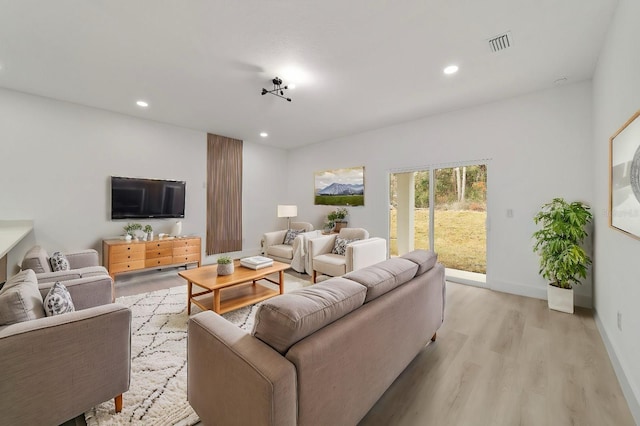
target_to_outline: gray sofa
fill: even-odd
[[[445,288],[444,267],[437,263],[435,253],[417,250],[399,258],[394,258],[300,290],[272,298],[263,303],[257,311],[253,333],[248,334],[211,311],[199,313],[190,319],[188,327],[188,400],[204,424],[229,425],[356,425],[391,384],[436,333],[443,321]]]
[[[5,284],[4,293],[10,291],[14,292],[13,306],[20,305],[24,307],[19,315],[0,312],[0,319],[12,318],[7,325],[0,326],[0,372],[0,424],[15,425],[60,424],[83,413],[96,405],[114,398],[117,409],[122,406],[122,394],[129,389],[131,349],[130,343],[131,329],[131,311],[122,304],[112,303],[113,283],[108,275],[92,276],[64,281],[75,307],[75,312],[45,317],[42,300],[54,283],[37,283],[35,273],[31,270],[25,270],[13,277]]]

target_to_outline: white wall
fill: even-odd
[[[297,149],[289,152],[289,194],[299,206],[299,218],[320,226],[326,213],[333,208],[313,205],[313,172],[330,168],[365,166],[365,206],[350,208],[350,226],[365,227],[372,235],[388,237],[388,172],[393,169],[434,165],[488,158],[488,215],[490,224],[487,246],[488,265],[487,285],[494,289],[546,299],[546,283],[538,274],[538,257],[532,253],[531,235],[536,229],[532,219],[542,204],[557,196],[592,203],[591,154],[591,82],[583,82],[558,88],[407,123]],[[592,287],[590,280],[577,290],[577,303],[590,307]],[[506,218],[506,209],[514,209],[514,218]]]
[[[32,245],[38,243],[50,251],[94,248],[101,251],[101,239],[121,235],[126,221],[110,221],[110,175],[185,180],[187,188],[183,233],[205,237],[206,193],[206,133],[12,91],[0,89],[0,219],[34,219],[36,229],[9,254],[9,273],[16,271],[15,265]],[[266,196],[273,189],[278,193],[285,191],[284,177],[280,171],[285,169],[286,155],[284,151],[244,141],[243,193],[244,202],[243,221],[243,252],[257,254],[262,233],[275,227],[276,198]],[[156,233],[169,231],[175,219],[138,221],[153,226]],[[214,258],[203,258],[204,263],[211,263]],[[275,212],[270,217],[264,211]]]
[[[593,81],[594,100],[593,175],[595,209],[598,213],[598,219],[596,223],[594,303],[603,336],[609,342],[615,367],[617,361],[623,374],[619,376],[636,421],[640,423],[640,344],[640,262],[640,242],[608,227],[609,195],[609,139],[640,107],[640,50],[637,43],[640,38],[640,27],[637,22],[640,15],[640,2],[636,0],[620,0],[617,10],[610,27],[606,42],[600,57]],[[622,331],[617,328],[617,312],[622,313]]]

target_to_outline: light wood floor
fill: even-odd
[[[590,310],[578,308],[574,315],[547,310],[546,301],[511,295],[448,282],[445,321],[438,333],[437,342],[427,345],[361,421],[360,426],[382,425],[415,426],[419,425],[454,426],[548,425],[615,426],[635,425],[621,390]],[[123,275],[116,279],[116,297],[123,296],[185,284],[172,270],[163,273]],[[82,416],[64,425],[75,426],[85,424]],[[300,277],[307,276],[290,272]]]
[[[445,321],[438,333],[436,342],[427,346],[393,384],[361,422],[359,426],[378,425],[510,425],[595,425],[635,425],[590,310],[578,308],[574,315],[548,310],[546,301],[501,293],[448,282]]]

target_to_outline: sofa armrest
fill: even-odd
[[[50,424],[59,424],[86,411],[92,407],[128,391],[130,379],[130,359],[131,311],[121,304],[110,304],[90,309],[13,324],[0,330],[0,369],[3,378],[0,382],[0,410],[3,424],[40,424],[44,421]]]
[[[66,253],[65,255],[70,265],[71,269],[78,269],[86,267],[95,266],[99,266],[100,264],[98,253],[96,250],[90,249],[85,250]]]
[[[113,281],[109,275],[98,275],[69,280],[62,282],[69,292],[76,310],[81,310],[97,306],[108,304],[114,301],[114,294]],[[38,279],[38,286],[43,299],[53,285],[53,282],[48,282],[42,283]]]
[[[293,242],[292,248],[294,253],[298,253],[302,256],[305,256],[307,252],[308,240],[322,236],[321,231],[308,231],[297,235]]]
[[[268,232],[263,235],[263,237],[265,252],[267,247],[275,245],[282,244],[286,235],[287,230],[282,230],[278,231]]]
[[[266,344],[235,326],[214,312],[208,311],[190,317],[188,328],[187,353],[187,399],[200,418],[203,424],[276,425],[295,425],[297,420],[297,388],[295,367],[285,358]]]
[[[364,240],[360,240],[347,244],[345,253],[346,257],[346,272],[350,272],[356,270],[384,261],[387,257],[387,247],[385,238],[372,237]]]
[[[336,234],[325,236],[309,239],[309,255],[312,258],[322,254],[330,253],[335,245]]]

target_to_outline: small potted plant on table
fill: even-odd
[[[570,313],[574,313],[573,284],[581,284],[581,280],[586,278],[588,267],[592,262],[582,246],[583,242],[587,236],[586,226],[591,222],[592,216],[587,205],[580,202],[567,203],[563,198],[555,198],[549,203],[543,205],[541,210],[534,218],[535,224],[541,224],[542,228],[534,233],[535,244],[533,250],[540,255],[540,274],[549,281],[547,288],[549,309]]]
[[[219,276],[224,275],[231,275],[234,271],[234,264],[232,259],[228,256],[222,256],[217,259],[217,273]]]

